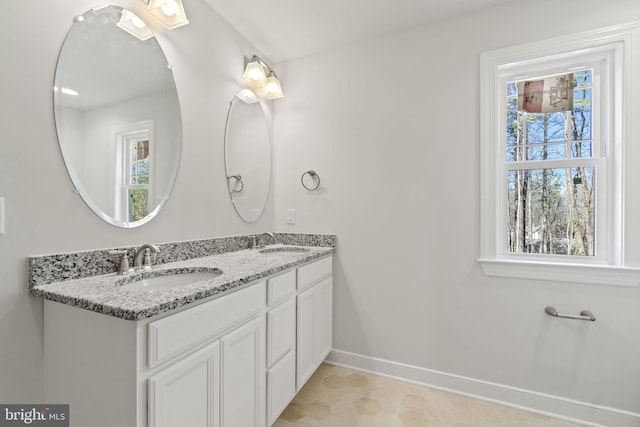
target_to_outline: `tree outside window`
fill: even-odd
[[[149,180],[149,139],[131,139],[127,141],[128,147],[127,151],[129,176],[127,177],[128,211],[128,221],[137,221],[147,216],[149,212],[148,206]]]

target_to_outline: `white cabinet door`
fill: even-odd
[[[292,350],[267,371],[267,414],[268,426],[272,425],[294,397],[296,392],[296,384],[295,373],[296,365],[295,352]]]
[[[150,427],[219,427],[219,391],[220,387],[219,366],[220,344],[216,341],[193,354],[179,361],[162,371],[149,378],[148,414]]]
[[[297,295],[297,327],[296,366],[296,391],[300,390],[304,384],[315,370],[314,344],[315,340],[315,288],[310,289]]]
[[[332,343],[332,279],[328,278],[309,289],[299,294],[297,298],[297,367],[296,387],[299,391],[309,378],[326,357],[331,349]]]
[[[265,317],[262,316],[236,329],[227,335],[221,338],[221,369],[222,381],[221,396],[222,402],[221,406],[222,427],[263,427],[265,423],[266,407],[265,372]]]
[[[316,340],[316,365],[319,366],[329,353],[332,347],[332,279],[330,278],[325,280],[316,286],[316,312],[317,316],[316,321]]]

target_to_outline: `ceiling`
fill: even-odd
[[[300,0],[206,0],[217,12],[252,43],[264,55],[272,61],[279,62],[312,54],[343,45],[361,39],[392,32],[424,23],[467,13],[499,4],[519,0],[326,0],[320,1]]]

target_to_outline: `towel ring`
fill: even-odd
[[[319,175],[313,170],[309,170],[305,172],[304,172],[301,177],[301,183],[303,187],[309,191],[314,191],[318,189],[320,185],[321,181]],[[310,187],[305,184],[304,179],[306,175],[308,175],[315,180],[316,183],[314,187]]]
[[[238,175],[232,175],[227,177],[230,192],[233,193],[238,193],[242,192],[244,188],[244,184],[242,180],[242,178],[240,174],[236,174]],[[240,185],[240,189],[238,190],[231,188],[231,179],[235,179]]]

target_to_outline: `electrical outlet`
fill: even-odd
[[[286,223],[289,224],[295,224],[296,222],[296,210],[294,209],[288,209],[287,212],[287,218]]]

